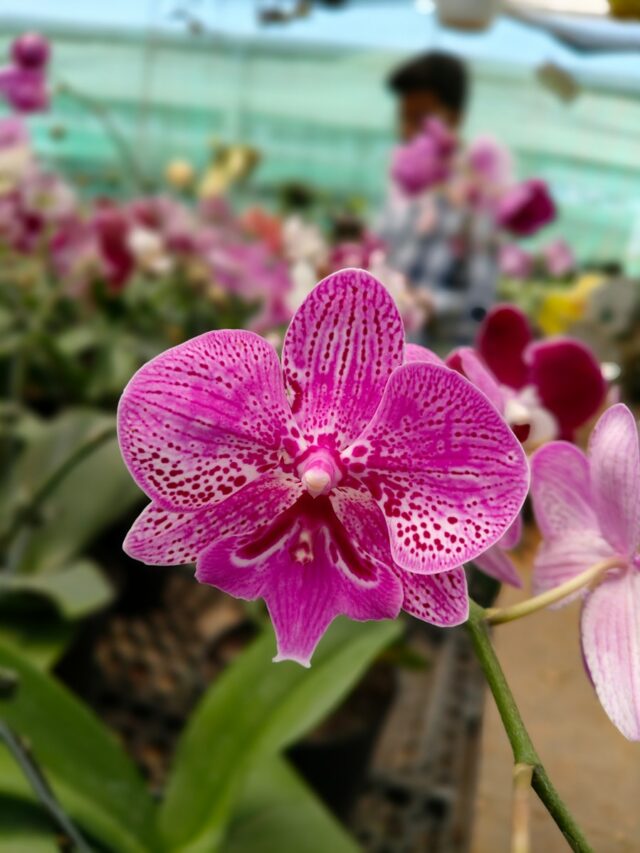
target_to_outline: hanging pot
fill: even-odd
[[[481,31],[487,29],[492,23],[496,15],[498,6],[498,0],[436,0],[436,4],[439,20],[442,25],[453,29],[469,31]]]

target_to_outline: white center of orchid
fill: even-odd
[[[557,437],[559,433],[559,426],[555,417],[543,405],[534,386],[527,386],[516,393],[506,388],[508,394],[505,405],[505,420],[512,426],[530,426],[530,433],[524,446],[528,449],[533,449]]]
[[[301,481],[311,496],[315,498],[319,496],[328,494],[342,478],[342,473],[332,452],[324,448],[318,448],[313,450],[305,459],[298,464],[297,471]]]

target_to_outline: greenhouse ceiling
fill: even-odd
[[[544,30],[550,23],[562,34],[567,29],[592,36],[602,32],[604,45],[612,32],[623,31],[628,46],[630,35],[637,33],[640,46],[640,25],[622,26],[596,15],[577,19],[564,14],[549,18],[534,11],[548,9],[601,11],[602,0],[552,0],[531,0],[517,4],[526,20],[501,16],[488,31],[478,34],[466,34],[443,29],[438,23],[431,0],[353,0],[339,10],[317,7],[307,16],[283,25],[264,26],[259,23],[257,10],[265,5],[249,0],[114,0],[107,4],[90,4],[68,0],[5,0],[2,17],[5,22],[22,22],[46,28],[89,29],[103,28],[134,33],[152,31],[157,35],[180,37],[195,21],[203,34],[236,39],[312,45],[332,45],[345,48],[415,51],[436,46],[458,52],[472,59],[533,67],[553,61],[591,85],[600,80],[618,88],[634,91],[640,81],[640,63],[634,62],[629,52],[586,54],[572,49]]]

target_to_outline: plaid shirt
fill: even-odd
[[[428,194],[414,200],[391,196],[376,230],[388,245],[387,259],[390,266],[403,273],[411,286],[428,290],[434,304],[434,317],[419,336],[420,343],[445,346],[470,344],[474,340],[479,322],[494,302],[498,278],[495,233],[489,219],[454,206],[441,195]]]

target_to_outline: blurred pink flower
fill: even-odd
[[[513,177],[513,163],[509,150],[497,140],[490,136],[479,136],[470,143],[467,150],[467,162],[472,173],[481,178],[491,187],[501,189],[511,184]]]
[[[498,200],[495,209],[495,216],[497,224],[508,231],[521,237],[528,236],[536,232],[540,228],[554,220],[556,216],[556,207],[547,185],[544,181],[537,179],[531,179],[520,183],[505,192]]]
[[[617,566],[606,571],[591,589],[584,589],[563,601],[582,595],[581,636],[584,662],[599,699],[610,719],[626,738],[640,741],[640,633],[638,620],[640,611],[640,457],[637,426],[633,415],[625,405],[617,404],[603,414],[592,433],[587,454],[571,444],[556,441],[535,452],[532,461],[532,497],[536,518],[543,540],[534,563],[534,586],[537,593],[549,590],[580,574],[601,561],[618,557]]]
[[[0,70],[0,93],[14,111],[26,113],[43,111],[49,107],[49,95],[45,73],[38,69],[22,68],[17,66],[8,66]]]
[[[524,250],[516,244],[507,244],[500,247],[498,260],[500,272],[504,277],[521,280],[524,280],[530,277],[533,271],[534,265],[534,259],[532,255]]]
[[[569,339],[555,339],[536,342],[526,315],[513,305],[500,305],[491,310],[485,319],[479,333],[476,346],[478,353],[497,381],[511,391],[505,410],[506,419],[517,427],[521,438],[535,444],[553,438],[573,439],[576,430],[594,416],[605,399],[606,387],[599,364],[590,350],[582,343]]]
[[[278,660],[291,659],[307,666],[320,637],[339,613],[357,620],[395,618],[401,608],[423,620],[443,626],[460,624],[469,613],[463,564],[499,539],[516,517],[528,489],[528,466],[518,443],[498,413],[467,380],[438,364],[427,351],[406,363],[401,319],[387,291],[364,271],[348,270],[329,276],[315,288],[293,318],[284,342],[282,364],[268,342],[246,331],[213,331],[164,353],[142,368],[125,388],[118,412],[122,456],[136,481],[152,501],[130,530],[124,546],[128,554],[149,564],[178,564],[197,561],[197,578],[242,599],[265,599],[278,637]]]
[[[12,44],[10,50],[11,58],[14,64],[19,67],[34,70],[41,70],[48,64],[50,56],[50,43],[45,37],[38,33],[34,32],[27,32],[15,39]]]
[[[550,243],[543,249],[542,256],[549,274],[554,277],[558,278],[562,278],[568,275],[575,269],[576,263],[576,259],[572,249],[566,241],[559,239]]]
[[[396,184],[408,195],[415,195],[444,182],[451,174],[453,158],[457,145],[457,138],[439,119],[429,119],[425,124],[423,131],[407,143],[397,146],[392,156],[391,175]]]

